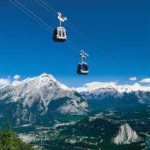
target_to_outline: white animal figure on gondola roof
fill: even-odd
[[[88,64],[86,61],[86,59],[89,55],[83,50],[81,50],[80,55],[81,61],[78,65],[77,69],[77,73],[80,75],[87,75],[89,73]]]
[[[80,53],[81,61],[81,62],[85,62],[86,59],[89,55],[83,50],[82,49]]]
[[[66,21],[67,21],[67,17],[63,17],[62,14],[63,13],[58,12],[58,17],[57,17],[59,21],[59,23],[60,27],[62,23]]]

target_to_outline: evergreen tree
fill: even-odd
[[[33,148],[31,146],[24,143],[18,138],[17,137],[13,131],[12,132],[11,125],[9,124],[8,129],[6,131],[2,130],[4,131],[0,131],[0,150],[33,150]]]

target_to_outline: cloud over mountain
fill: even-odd
[[[150,84],[150,78],[145,78],[141,80],[140,83]]]
[[[6,78],[1,78],[0,81],[0,87],[2,87],[10,84],[10,80]]]
[[[129,80],[132,81],[136,81],[137,79],[137,77],[133,76],[135,77],[130,77]]]

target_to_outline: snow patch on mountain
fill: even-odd
[[[146,85],[143,85],[139,83],[129,84],[121,84],[123,85],[116,83],[118,82],[95,82],[86,84],[82,87],[80,87],[76,88],[76,91],[80,92],[78,93],[85,92],[94,92],[98,90],[103,90],[110,89],[118,91],[119,93],[123,93],[125,92],[127,93],[139,91],[148,92],[150,92],[150,86]]]
[[[117,83],[115,82],[109,82],[111,83],[103,82],[92,82],[94,83],[89,83],[82,87],[76,88],[76,91],[82,95],[82,96],[88,100],[92,100],[96,99],[101,100],[105,99],[108,96],[117,97],[121,95],[121,94],[117,89]]]
[[[139,141],[140,138],[139,137],[136,132],[136,131],[133,130],[129,125],[130,124],[123,124],[122,126],[121,124],[118,134],[116,136],[115,138],[114,136],[113,143],[118,145],[125,144],[131,144],[131,143]]]
[[[104,89],[109,88],[116,88],[117,84],[116,82],[108,82],[110,83],[104,82],[94,82],[92,83],[88,83],[86,84],[82,87],[77,88],[76,90],[79,92],[91,92],[99,89],[103,89],[106,88]]]

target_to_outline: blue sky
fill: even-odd
[[[63,25],[66,27],[68,34],[68,41],[65,43],[56,43],[51,40],[53,30],[57,25],[57,17],[39,4],[38,0],[17,0],[27,8],[29,9],[51,27],[49,31],[35,21],[8,0],[4,1],[0,0],[0,16],[1,20],[0,27],[0,77],[12,76],[18,73],[23,78],[39,75],[44,72],[52,74],[58,79],[68,85],[75,86],[88,82],[97,81],[116,81],[114,80],[127,81],[131,76],[135,76],[138,78],[144,78],[150,76],[149,62],[150,50],[150,1],[146,0],[90,0],[86,1],[76,0],[67,0],[63,1],[57,0],[42,0],[49,6],[53,8],[57,11],[60,11],[68,17],[68,21]],[[80,49],[84,49],[88,52],[90,56],[88,60],[90,71],[89,76],[78,76],[76,73],[76,68],[79,61],[79,55]]]

